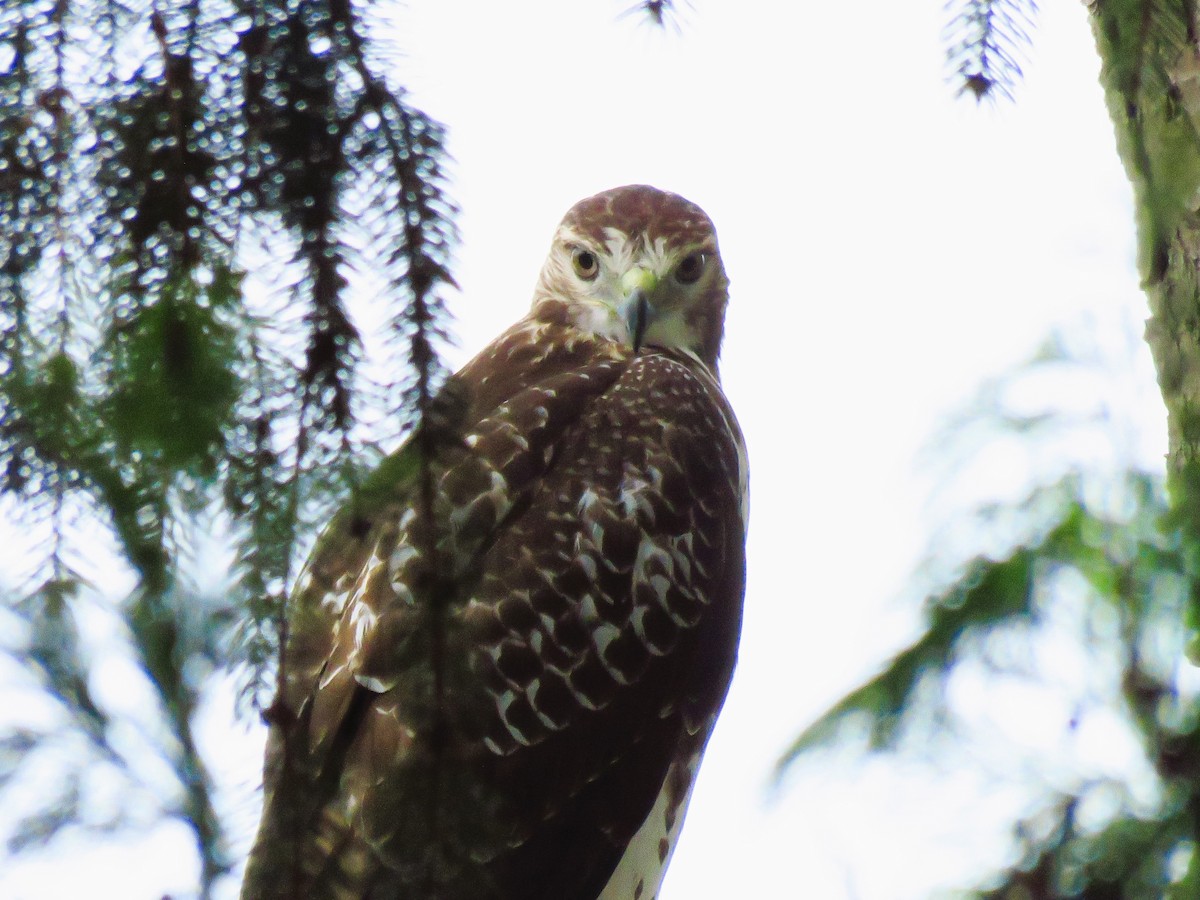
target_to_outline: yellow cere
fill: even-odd
[[[627,296],[636,289],[640,288],[648,295],[652,294],[658,283],[658,277],[650,270],[639,266],[630,269],[622,275],[620,282],[623,293]]]

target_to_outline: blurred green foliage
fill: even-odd
[[[67,789],[4,824],[10,850],[37,844],[80,817],[91,766],[119,773],[134,794],[145,783],[124,736],[129,713],[96,694],[92,678],[98,657],[113,652],[138,670],[156,705],[139,726],[176,778],[173,790],[153,789],[160,812],[191,823],[200,849],[204,893],[230,865],[193,728],[207,673],[242,666],[250,700],[262,704],[271,691],[283,596],[309,533],[332,499],[354,493],[380,439],[392,440],[419,419],[442,378],[438,360],[454,210],[444,190],[442,130],[384,78],[392,51],[376,37],[370,3],[202,0],[177,3],[23,0],[0,8],[0,501],[31,540],[26,570],[7,573],[1,650],[19,664],[25,689],[49,699],[1,737],[6,785],[82,735],[84,748],[58,774]],[[375,385],[361,371],[359,330],[349,309],[347,272],[355,266],[382,274],[383,294],[372,299],[390,323],[393,382]],[[234,571],[221,578],[188,567],[193,539],[216,530],[236,543]],[[134,579],[128,598],[103,599],[81,574],[114,549]],[[95,647],[80,622],[97,614],[118,637],[115,646]],[[358,424],[367,408],[387,433]]]
[[[968,411],[946,422],[931,457],[942,490],[952,495],[974,486],[977,470],[970,465],[990,444],[1003,447],[1011,462],[1025,458],[1028,487],[1016,499],[957,501],[944,532],[937,532],[913,588],[925,597],[914,635],[874,673],[803,730],[780,762],[780,774],[834,747],[927,761],[939,771],[982,766],[994,788],[1021,797],[1026,812],[1013,824],[1010,848],[991,856],[1013,862],[963,888],[962,895],[1011,900],[1050,898],[1187,898],[1200,896],[1200,865],[1195,850],[1200,831],[1200,682],[1185,654],[1189,633],[1187,616],[1196,588],[1192,565],[1197,547],[1168,496],[1163,472],[1143,472],[1119,431],[1128,411],[1113,390],[1129,373],[1132,336],[1117,349],[1070,327],[1024,366],[983,387]],[[1138,762],[1095,764],[1096,738],[1126,743]],[[1056,408],[1057,384],[1096,392],[1076,399],[1071,411]],[[1026,713],[1003,712],[1016,702],[1029,705]]]
[[[108,426],[120,452],[157,460],[164,468],[212,479],[224,449],[224,434],[234,423],[237,401],[242,392],[238,377],[237,337],[234,328],[218,316],[238,301],[237,276],[224,269],[200,295],[201,287],[193,282],[169,283],[154,301],[137,309],[110,339],[115,349],[110,376],[113,388],[108,400]]]
[[[1195,897],[1200,889],[1200,864],[1194,852],[1200,826],[1200,703],[1186,680],[1184,611],[1189,591],[1182,532],[1171,527],[1161,478],[1131,473],[1119,484],[1097,485],[1079,474],[1033,492],[1024,504],[1031,532],[1009,552],[997,558],[974,558],[947,587],[928,598],[919,637],[894,656],[875,677],[850,692],[799,736],[780,765],[792,765],[803,752],[865,734],[872,752],[926,745],[937,735],[954,737],[956,730],[945,693],[958,668],[988,660],[996,676],[1005,672],[995,648],[1028,641],[1029,628],[1048,628],[1070,585],[1084,585],[1087,628],[1058,640],[1087,640],[1087,663],[1098,671],[1114,667],[1119,694],[1105,699],[1122,710],[1122,719],[1135,734],[1159,780],[1156,805],[1149,811],[1126,800],[1100,829],[1077,822],[1076,812],[1092,795],[1115,788],[1104,781],[1083,781],[1075,794],[1049,796],[1037,814],[1038,828],[1020,822],[1015,833],[1022,859],[1012,870],[993,876],[981,896],[1011,900],[1059,897]]]

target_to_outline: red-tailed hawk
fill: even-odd
[[[389,459],[324,534],[292,595],[280,693],[270,711],[263,822],[247,870],[244,898],[503,898],[509,900],[652,900],[681,827],[693,780],[734,669],[744,587],[747,472],[743,441],[716,374],[728,285],[710,218],[684,198],[646,186],[625,186],[585,199],[570,210],[557,230],[529,312],[452,378],[458,413],[437,442],[423,503],[415,440]]]

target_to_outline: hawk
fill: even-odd
[[[745,579],[747,464],[741,433],[716,372],[729,288],[712,223],[698,206],[675,194],[636,184],[609,190],[574,205],[557,229],[529,312],[448,381],[447,421],[421,450],[421,431],[387,461],[325,531],[290,597],[279,694],[270,709],[263,818],[243,886],[243,898],[650,900],[656,895],[681,826],[700,759],[729,686],[736,656]]]

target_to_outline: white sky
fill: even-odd
[[[575,200],[621,183],[647,182],[685,195],[705,208],[716,223],[733,289],[721,372],[751,450],[753,503],[744,635],[738,675],[708,756],[661,900],[725,897],[914,899],[1004,861],[1000,839],[1021,798],[991,791],[978,772],[945,772],[873,762],[856,770],[818,760],[801,767],[770,800],[767,787],[773,764],[799,729],[911,637],[915,613],[896,601],[929,541],[928,494],[937,478],[913,463],[941,417],[965,403],[980,382],[1027,359],[1055,324],[1085,315],[1098,335],[1138,335],[1145,312],[1134,269],[1132,203],[1097,80],[1098,65],[1083,4],[1045,2],[1017,103],[989,107],[955,99],[944,67],[943,4],[869,0],[831,4],[696,0],[678,35],[619,17],[623,0],[447,3],[411,0],[396,16],[402,82],[416,105],[448,125],[462,236],[457,272],[463,291],[454,301],[461,362],[524,312],[554,227]],[[194,883],[187,832],[172,825],[141,842],[39,857],[0,875],[0,897],[66,897],[87,883],[90,897],[154,898]],[[1149,465],[1165,451],[1163,416],[1147,354],[1141,349],[1111,401],[1114,442],[1133,431],[1132,456]],[[225,805],[248,823],[260,766],[261,733],[231,729],[217,705],[204,741],[228,790]],[[1011,462],[1000,457],[980,478],[1012,481]]]

